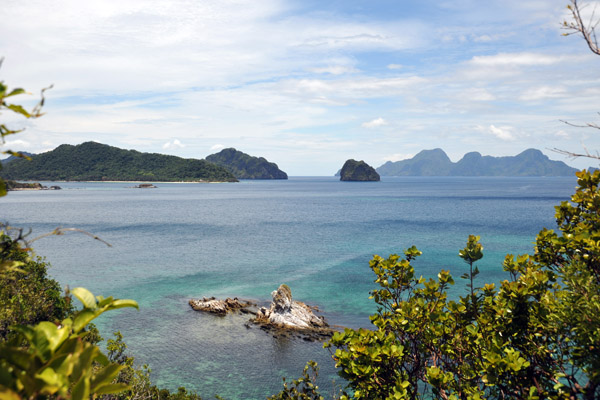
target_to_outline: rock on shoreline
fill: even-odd
[[[12,180],[6,180],[5,182],[7,191],[12,191],[35,190],[61,190],[61,186],[53,186],[47,187],[38,182],[28,183],[30,182],[19,182]]]

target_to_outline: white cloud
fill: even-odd
[[[383,157],[383,160],[387,162],[388,161],[394,162],[403,160],[413,158],[415,154],[409,153],[394,153],[396,154],[392,154],[385,157]]]
[[[3,150],[9,149],[15,151],[22,151],[23,149],[27,149],[31,148],[31,144],[27,141],[19,139],[14,139],[16,140],[8,140],[4,143],[3,148]]]
[[[520,97],[521,100],[528,101],[533,101],[546,99],[566,97],[567,92],[566,88],[559,86],[541,86],[539,87],[534,87],[526,90]]]
[[[403,67],[403,65],[399,64],[390,64],[386,67],[389,69],[393,70],[402,69]]]
[[[212,151],[217,151],[221,150],[225,148],[225,146],[221,144],[216,144],[210,147],[211,152]]]
[[[515,139],[514,135],[510,132],[513,129],[510,127],[502,127],[500,128],[490,124],[489,128],[489,132],[491,133],[498,138],[505,141],[511,141]]]
[[[173,140],[168,142],[162,145],[162,148],[165,149],[175,149],[179,148],[180,149],[185,147],[185,145],[181,143],[181,141],[177,139],[175,139]]]
[[[345,66],[341,65],[331,66],[315,68],[310,69],[310,71],[319,74],[324,74],[339,75],[359,72],[358,70],[352,67]]]
[[[375,128],[383,126],[388,125],[388,122],[382,118],[380,117],[367,122],[366,122],[360,125],[363,127],[366,128]]]
[[[485,88],[470,88],[463,91],[460,95],[461,98],[467,101],[491,101],[497,98],[492,94]]]
[[[565,60],[564,56],[555,56],[541,53],[525,52],[519,53],[501,53],[490,56],[475,56],[471,59],[470,63],[477,66],[495,67],[512,66],[537,66],[557,64]]]

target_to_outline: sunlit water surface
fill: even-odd
[[[335,369],[329,355],[320,343],[275,338],[259,329],[245,327],[246,315],[219,317],[194,312],[188,305],[189,298],[205,296],[236,296],[267,303],[271,292],[284,282],[292,288],[294,298],[318,306],[331,323],[351,327],[369,327],[368,315],[376,310],[372,301],[368,299],[374,277],[367,264],[374,254],[385,256],[415,245],[424,253],[414,264],[418,274],[433,278],[441,268],[449,269],[457,279],[466,269],[458,255],[469,234],[481,235],[485,256],[479,264],[481,282],[500,282],[505,276],[500,266],[505,254],[531,253],[535,234],[543,227],[554,227],[554,207],[573,193],[576,178],[385,178],[380,182],[339,182],[335,177],[314,178],[292,178],[287,181],[244,181],[233,184],[191,184],[159,183],[157,189],[134,189],[130,183],[58,183],[64,190],[12,192],[0,201],[0,218],[14,226],[33,229],[31,238],[59,227],[76,227],[92,233],[112,244],[110,248],[86,236],[74,233],[35,241],[35,251],[53,264],[49,273],[63,285],[87,287],[96,294],[136,299],[141,311],[127,310],[109,313],[98,322],[105,339],[115,330],[120,330],[137,362],[151,365],[153,382],[173,390],[182,385],[208,399],[216,393],[227,399],[260,399],[281,389],[281,377],[298,378],[307,360],[317,360],[321,368],[320,385],[326,393],[334,390]],[[458,278],[451,295],[456,296],[465,293],[465,285]]]

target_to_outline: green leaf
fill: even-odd
[[[112,384],[104,385],[93,391],[93,393],[98,394],[96,395],[116,394],[124,391],[129,389],[130,387],[129,385],[122,383],[114,383],[116,384]]]
[[[88,323],[94,319],[99,315],[97,311],[89,310],[91,309],[87,308],[80,311],[75,318],[73,322],[73,331],[76,333],[80,332]]]
[[[118,299],[113,301],[110,305],[110,309],[117,309],[126,307],[130,307],[135,308],[139,310],[139,306],[137,302],[135,300],[125,299]]]
[[[1,385],[0,386],[0,399],[5,400],[21,400],[21,396],[20,396],[15,392],[8,388]]]
[[[43,380],[46,383],[45,388],[45,392],[48,394],[52,394],[59,390],[59,388],[67,384],[66,379],[59,374],[51,368],[45,368],[40,374],[36,374],[36,378]]]
[[[17,88],[15,89],[14,89],[9,93],[4,96],[4,98],[5,98],[21,94],[25,94],[27,92],[23,89],[21,88]]]
[[[82,377],[77,383],[73,389],[72,394],[72,400],[88,400],[90,396],[90,381],[88,377]]]
[[[117,364],[112,363],[114,364],[110,364],[99,371],[95,374],[91,381],[91,388],[92,392],[97,392],[96,388],[99,388],[103,386],[108,385],[115,379],[119,372],[124,366]]]
[[[96,309],[96,300],[93,294],[88,290],[84,288],[80,287],[75,288],[71,289],[71,293],[78,299],[80,300],[84,307],[91,309]]]
[[[31,114],[20,105],[10,104],[5,107],[13,111],[26,117],[26,118],[30,118],[31,116]]]

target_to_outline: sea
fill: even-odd
[[[135,183],[113,182],[41,182],[61,186],[62,190],[12,192],[0,200],[0,220],[30,232],[30,241],[59,227],[83,230],[42,237],[32,243],[35,253],[50,262],[49,274],[63,286],[87,288],[97,295],[137,300],[140,308],[110,311],[96,321],[105,340],[119,330],[138,365],[148,364],[153,383],[175,391],[181,385],[209,400],[217,395],[225,399],[262,399],[281,390],[284,376],[288,381],[299,377],[307,360],[316,360],[320,366],[318,384],[327,398],[346,384],[337,374],[330,352],[319,342],[275,337],[248,323],[248,315],[238,314],[221,317],[193,311],[188,304],[189,299],[203,297],[237,297],[268,305],[272,293],[282,282],[291,287],[293,298],[317,307],[330,324],[351,328],[370,327],[369,316],[377,311],[368,293],[376,287],[369,262],[375,254],[385,257],[415,245],[424,254],[413,262],[417,275],[435,278],[441,269],[449,270],[457,280],[449,295],[456,298],[467,293],[466,282],[459,278],[469,267],[457,256],[471,234],[481,236],[485,257],[477,263],[481,273],[476,280],[480,283],[498,283],[508,277],[500,265],[506,254],[532,254],[536,234],[544,227],[555,228],[554,207],[574,194],[576,177],[383,177],[380,182],[342,182],[334,177],[292,177],[288,180],[270,180],[212,184],[184,183],[157,183],[154,189],[134,189]],[[98,236],[111,247],[85,233]]]

